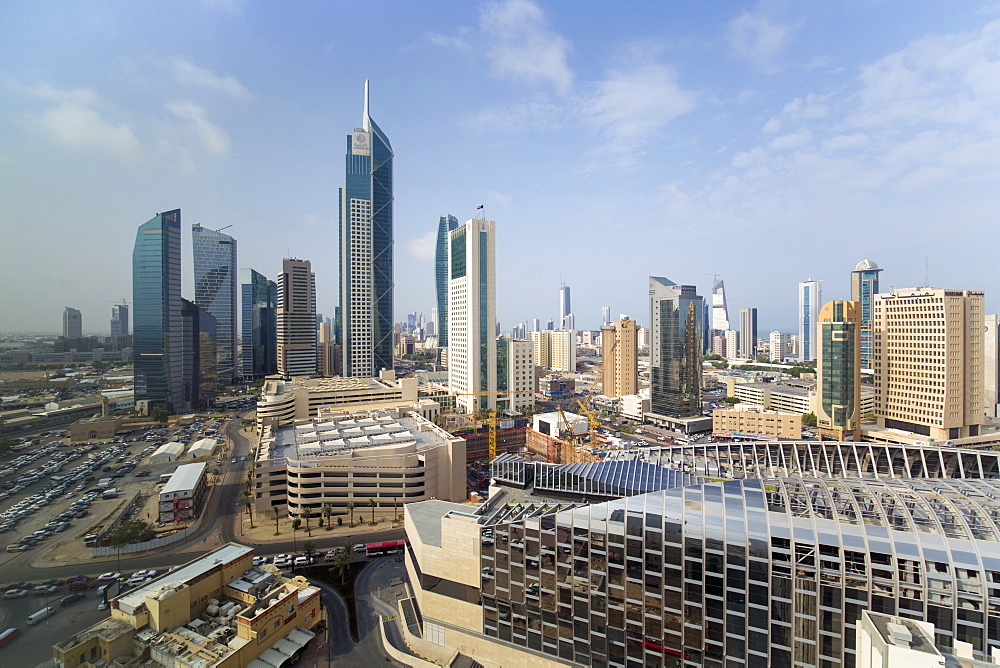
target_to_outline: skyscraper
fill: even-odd
[[[712,293],[712,329],[716,331],[717,335],[730,329],[730,324],[728,314],[728,308],[725,291],[724,281],[720,279],[716,279],[713,284]]]
[[[195,223],[192,227],[192,240],[195,295],[195,303],[209,312],[216,319],[217,382],[227,385],[232,384],[234,376],[238,375],[236,346],[237,338],[237,243],[233,237]]]
[[[129,336],[129,309],[128,304],[118,304],[113,306],[110,324],[110,332],[112,336]]]
[[[211,405],[215,401],[218,379],[217,320],[208,310],[183,298],[181,316],[183,345],[182,382],[183,403],[186,410],[197,410]]]
[[[568,330],[552,330],[548,329],[538,332],[532,332],[530,337],[533,344],[533,358],[536,365],[552,371],[563,372],[576,372],[576,338],[575,333]]]
[[[983,368],[984,390],[984,412],[987,417],[992,418],[1000,417],[1000,317],[996,314],[984,315],[985,324],[984,329],[984,364]]]
[[[258,379],[277,372],[276,310],[277,306],[277,284],[251,268],[243,268],[241,272],[241,308],[242,322],[241,361],[241,376],[245,379]]]
[[[560,289],[560,318],[559,316],[560,329],[574,329],[573,325],[570,319],[572,315],[570,287],[565,284],[561,284]]]
[[[458,221],[456,217],[451,215],[442,215],[439,220],[435,257],[436,304],[436,319],[435,324],[439,347],[448,347],[448,289],[449,283],[448,260],[448,245],[450,232],[458,228]]]
[[[68,339],[71,338],[77,339],[82,338],[82,313],[76,309],[69,306],[65,307],[62,315],[63,319],[63,337]]]
[[[875,263],[867,258],[857,264],[851,275],[851,300],[860,303],[861,332],[860,347],[860,356],[862,368],[870,369],[872,351],[871,312],[873,296],[879,293],[879,274],[882,270]]]
[[[636,322],[625,317],[601,328],[602,363],[602,394],[608,397],[615,398],[638,393],[638,340]]]
[[[283,269],[278,281],[277,294],[277,372],[288,378],[295,376],[311,376],[317,374],[317,345],[315,276],[311,271],[311,262],[296,258],[286,258],[283,262]]]
[[[701,357],[703,298],[698,295],[696,286],[676,284],[663,277],[649,277],[651,339],[650,356],[651,376],[651,412],[655,421],[657,416],[664,418],[682,418],[701,415]]]
[[[455,403],[469,414],[485,408],[495,409],[497,404],[497,360],[495,294],[495,221],[473,219],[449,233],[449,314],[448,379],[450,392],[458,394]]]
[[[809,278],[808,280],[799,284],[798,318],[799,322],[798,359],[802,361],[811,361],[817,358],[815,336],[816,326],[819,310],[822,303],[822,291],[820,282]]]
[[[497,410],[518,410],[535,404],[533,350],[532,341],[515,339],[500,339],[496,341],[497,353]]]
[[[740,327],[739,336],[740,356],[747,359],[754,360],[756,356],[757,334],[757,308],[742,308],[740,311]]]
[[[602,309],[602,325],[607,325],[611,324],[611,311],[610,306],[603,306]]]
[[[170,412],[183,409],[181,283],[181,213],[178,209],[158,214],[138,228],[133,254],[133,335],[134,391],[137,407],[144,404],[150,409],[162,408]]]
[[[818,435],[821,440],[848,441],[860,441],[860,376],[860,303],[853,301],[833,301],[824,305],[819,312],[816,333],[818,346],[817,381],[818,400],[816,408]]]
[[[376,377],[382,369],[393,369],[393,191],[392,174],[393,154],[388,138],[370,117],[368,85],[366,80],[362,126],[347,136],[346,183],[340,190],[340,271],[339,286],[341,315],[342,369],[346,377]]]

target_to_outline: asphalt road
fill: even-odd
[[[59,606],[59,598],[69,593],[68,587],[62,586],[57,597],[46,599],[30,596],[22,599],[8,600],[0,599],[0,610],[3,614],[3,628],[19,627],[23,634],[8,646],[0,649],[0,666],[35,666],[52,659],[52,645],[94,624],[108,616],[108,611],[99,611],[97,607],[100,597],[95,590],[87,591],[85,599],[64,608]],[[58,611],[50,618],[34,626],[27,626],[26,621],[27,617],[42,608],[47,603]]]

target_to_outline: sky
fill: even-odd
[[[731,322],[743,307],[759,308],[759,331],[796,331],[797,283],[811,278],[823,281],[824,300],[850,298],[850,271],[866,256],[882,267],[882,289],[922,286],[985,290],[988,313],[1000,305],[995,236],[1000,194],[1000,4],[906,0],[625,3],[500,1],[472,2],[178,0],[140,3],[7,0],[0,9],[0,332],[60,332],[63,306],[81,309],[86,333],[107,333],[112,304],[131,298],[131,255],[136,228],[162,210],[182,209],[185,297],[193,297],[189,225],[227,229],[238,241],[239,264],[276,278],[284,256],[310,259],[316,275],[319,311],[331,317],[337,301],[337,192],[344,179],[345,136],[361,123],[364,80],[371,80],[371,115],[388,136],[395,152],[395,321],[434,305],[433,252],[438,218],[447,212],[467,221],[481,204],[497,230],[497,315],[505,332],[521,321],[556,319],[560,282],[570,285],[577,328],[599,328],[602,307],[648,322],[648,276],[663,276],[709,295],[714,273],[725,281]]]

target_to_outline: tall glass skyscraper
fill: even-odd
[[[242,325],[241,358],[241,374],[244,379],[258,379],[277,371],[276,335],[277,284],[251,268],[243,268],[241,272],[241,303]]]
[[[339,286],[342,323],[342,370],[346,377],[376,377],[382,369],[393,369],[393,195],[392,172],[393,154],[389,140],[369,115],[368,83],[366,80],[362,126],[347,136],[346,183],[340,190],[340,271]]]
[[[449,233],[458,228],[458,221],[456,217],[451,215],[440,216],[437,237],[435,257],[436,311],[437,317],[435,323],[436,332],[438,337],[438,346],[443,348],[448,346],[448,245]]]
[[[182,298],[183,370],[183,392],[184,402],[187,408],[196,410],[212,405],[216,397],[218,353],[216,348],[217,330],[217,320],[208,310]]]
[[[864,260],[857,264],[851,276],[851,299],[860,303],[861,307],[860,346],[861,368],[866,369],[872,368],[872,333],[871,324],[873,296],[879,293],[879,274],[882,270],[875,263],[868,259]]]
[[[701,415],[701,354],[704,301],[693,285],[677,285],[664,277],[649,277],[651,340],[651,413],[668,418],[681,418]]]
[[[182,362],[183,345],[181,313],[181,213],[179,209],[158,214],[138,228],[133,254],[133,332],[134,390],[136,403],[147,402],[150,409],[159,407],[171,412],[184,409],[183,397]]]
[[[822,304],[822,291],[820,282],[810,279],[799,284],[799,326],[798,359],[802,361],[814,361],[817,356],[816,327],[820,308]]]
[[[82,313],[77,309],[68,306],[64,308],[63,317],[63,338],[75,338],[77,339],[82,337]]]
[[[192,228],[192,239],[195,294],[195,303],[209,312],[216,320],[217,325],[216,348],[218,357],[217,366],[217,380],[223,384],[231,384],[238,371],[236,364],[236,330],[237,324],[236,289],[237,245],[234,237],[194,224]]]

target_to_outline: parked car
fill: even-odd
[[[122,574],[118,572],[108,572],[101,575],[96,579],[103,582],[112,581],[118,580]]]
[[[27,589],[8,589],[4,594],[4,599],[16,599],[25,597],[29,593]]]
[[[60,598],[60,606],[65,607],[72,604],[84,599],[86,595],[80,592],[75,592]]]
[[[35,596],[43,597],[46,596],[51,596],[55,595],[58,591],[58,587],[51,585],[39,585],[34,587],[32,591]]]
[[[277,567],[282,568],[287,567],[292,565],[293,561],[293,556],[286,554],[281,554],[275,556],[272,563]]]

